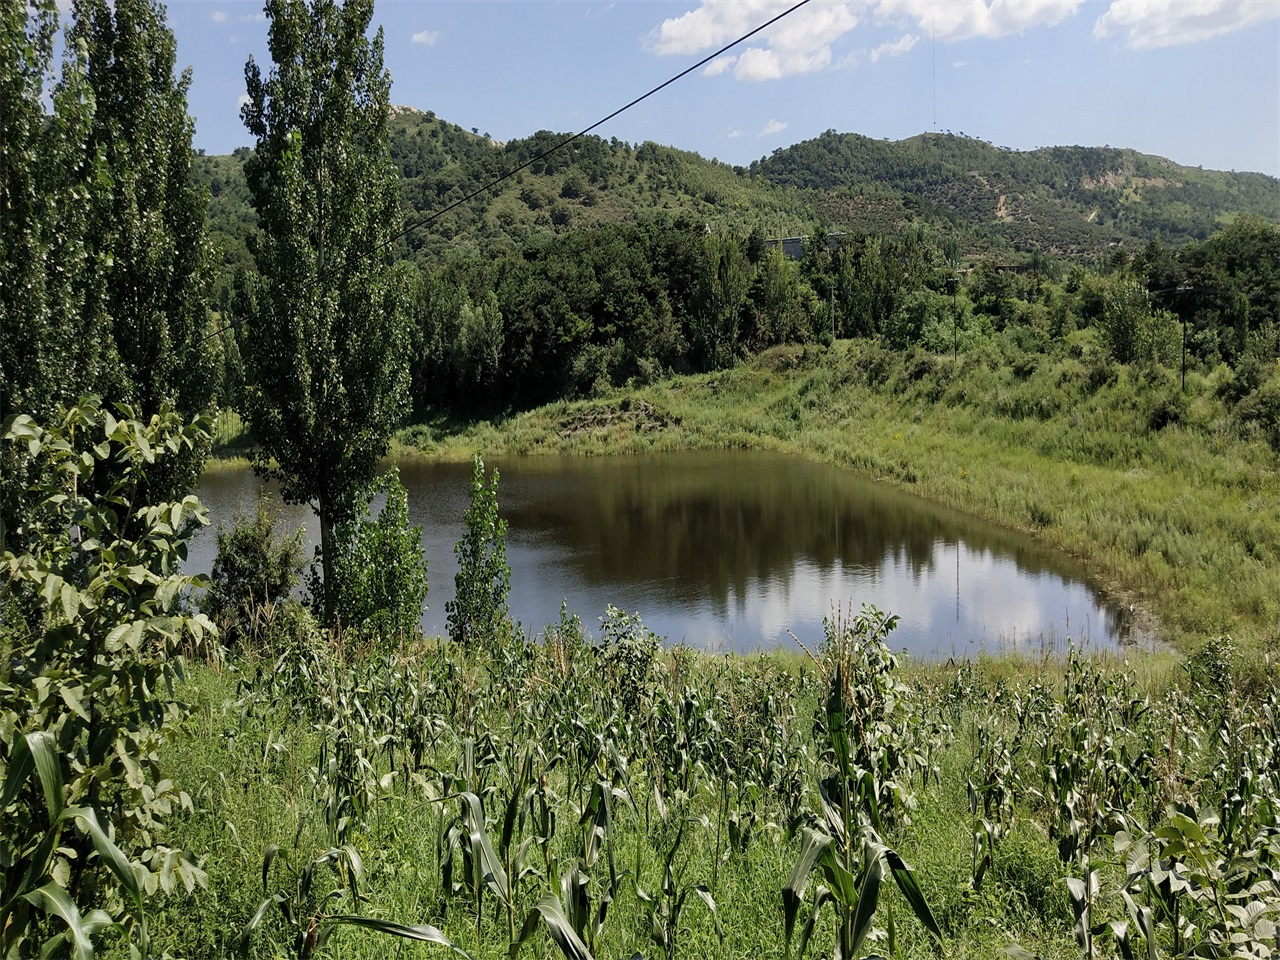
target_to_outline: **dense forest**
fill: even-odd
[[[1152,238],[1174,247],[1206,237],[1242,213],[1280,222],[1280,194],[1275,179],[1261,174],[1207,171],[1122,149],[1062,146],[1021,153],[955,134],[924,134],[896,143],[829,131],[816,139],[779,149],[744,169],[666,146],[584,137],[442,216],[435,214],[567,139],[569,135],[544,131],[503,144],[416,109],[393,108],[391,148],[399,173],[407,254],[424,263],[510,249],[540,234],[568,232],[604,223],[641,223],[659,215],[744,234],[757,227],[767,237],[806,235],[817,225],[831,232],[894,233],[926,227],[956,238],[966,259],[990,253],[1006,260],[1025,260],[1033,253],[1088,262],[1121,247],[1133,254]],[[239,169],[250,153],[243,147],[231,155],[198,157],[193,172],[211,191],[210,229],[227,267],[249,263],[244,243],[254,219]]]
[[[1209,366],[1275,355],[1279,190],[1272,177],[1195,170],[1122,149],[1071,147],[1018,153],[950,133],[891,143],[832,133],[776,152],[744,170],[666,147],[587,137],[537,160],[566,136],[545,131],[503,144],[416,110],[393,107],[389,136],[403,215],[398,252],[411,266],[411,399],[416,414],[487,415],[683,372],[720,368],[775,344],[876,335],[903,349],[919,342],[939,350],[963,331],[968,344],[1012,325],[1043,351],[1074,329],[1101,325],[1109,294],[1131,282],[1145,289],[1143,312],[1186,326],[1189,363]],[[247,147],[228,157],[197,157],[192,170],[210,189],[209,234],[220,262],[216,297],[224,314],[236,318],[235,276],[253,271],[247,243],[256,228],[240,166],[251,156]],[[800,259],[784,256],[774,239],[805,236]],[[530,166],[471,199],[465,198],[532,159]],[[237,393],[233,370],[226,396]]]

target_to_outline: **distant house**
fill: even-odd
[[[766,246],[776,246],[781,245],[784,255],[793,260],[801,260],[804,255],[804,244],[810,238],[806,236],[799,236],[797,237],[777,238],[765,239]],[[829,234],[828,239],[828,249],[832,251],[836,249],[839,239],[846,234],[842,232]]]

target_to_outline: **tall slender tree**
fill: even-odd
[[[390,159],[388,131],[390,77],[383,65],[383,35],[367,38],[373,0],[268,0],[269,48],[275,65],[266,79],[252,58],[246,66],[248,101],[241,115],[258,143],[245,169],[260,227],[254,250],[260,285],[245,321],[246,415],[262,446],[254,469],[279,480],[286,501],[310,503],[320,520],[323,579],[333,583],[334,525],[352,520],[361,490],[371,482],[407,401],[409,343],[404,276],[393,267],[391,246],[399,223],[395,171]],[[332,590],[325,590],[326,612],[332,615]]]
[[[205,237],[206,192],[192,179],[194,125],[186,110],[191,70],[175,75],[176,44],[162,5],[152,0],[75,0],[69,40],[87,53],[88,79],[95,103],[88,150],[103,157],[111,176],[95,207],[88,238],[93,249],[111,254],[91,260],[89,282],[102,288],[119,364],[97,387],[107,399],[129,401],[145,419],[168,402],[188,416],[205,411],[213,401],[218,378],[208,335],[209,248]]]
[[[113,365],[111,339],[103,327],[105,315],[101,296],[84,279],[100,254],[89,245],[89,212],[99,196],[104,164],[89,143],[95,101],[88,83],[84,51],[74,43],[66,48],[59,81],[53,60],[57,13],[53,0],[28,3],[6,0],[0,4],[0,191],[0,421],[24,413],[47,422],[58,405],[68,405],[99,384],[105,367]],[[7,447],[0,451],[0,524],[12,532],[29,508],[33,463]]]

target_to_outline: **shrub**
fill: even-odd
[[[500,627],[508,619],[507,596],[509,589],[510,570],[505,558],[505,535],[508,524],[498,516],[497,492],[499,475],[495,469],[489,486],[485,486],[484,463],[478,454],[473,460],[470,500],[464,517],[465,533],[454,549],[460,566],[455,578],[455,598],[446,603],[447,627],[450,637],[459,644],[467,645],[479,640],[491,640],[500,634]]]
[[[342,525],[335,533],[335,615],[342,626],[370,631],[380,638],[404,637],[418,630],[428,590],[427,562],[421,550],[422,527],[409,525],[407,492],[399,480],[398,470],[394,468],[374,483],[366,493],[356,521]],[[380,494],[385,494],[385,502],[376,519],[367,519],[371,501]]]
[[[230,530],[219,525],[216,538],[218,551],[211,574],[212,586],[201,606],[203,610],[218,626],[228,648],[257,646],[275,605],[284,600],[298,583],[303,567],[303,532],[301,528],[288,536],[276,536],[276,523],[269,506],[269,498],[264,495],[259,501],[252,517],[238,511]]]
[[[86,398],[46,429],[24,414],[7,420],[1,433],[37,476],[47,477],[16,532],[20,551],[0,551],[0,595],[7,595],[0,632],[0,878],[0,956],[92,956],[92,939],[111,929],[124,929],[134,956],[149,956],[144,901],[149,892],[203,883],[204,874],[189,856],[156,842],[163,822],[175,807],[191,809],[191,800],[163,774],[159,749],[186,712],[174,693],[184,647],[200,646],[216,631],[207,618],[183,610],[184,592],[205,582],[178,572],[186,538],[206,517],[196,497],[155,504],[140,499],[149,470],[167,460],[181,461],[212,435],[207,416],[188,424],[166,407],[143,425],[122,405],[119,418],[101,409],[97,398]]]

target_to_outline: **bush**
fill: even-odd
[[[218,550],[211,576],[212,586],[200,607],[220,629],[227,648],[257,647],[276,605],[286,598],[298,583],[303,567],[303,532],[301,528],[288,536],[276,536],[276,523],[269,506],[269,498],[264,495],[259,500],[253,517],[238,511],[230,530],[219,525],[216,537]]]
[[[18,552],[0,548],[0,594],[6,598],[0,630],[0,921],[0,956],[92,956],[92,940],[109,930],[123,930],[134,956],[149,956],[144,904],[153,892],[203,883],[204,874],[189,855],[159,843],[163,824],[176,808],[191,809],[191,799],[175,787],[160,762],[160,748],[187,712],[175,697],[184,649],[200,649],[216,631],[206,617],[185,611],[182,596],[204,581],[178,572],[185,541],[197,525],[208,522],[195,496],[158,504],[142,499],[149,472],[166,461],[182,462],[212,435],[207,416],[186,425],[177,413],[164,407],[144,425],[122,404],[119,418],[101,409],[97,398],[86,398],[46,429],[24,414],[6,420],[2,437],[33,476],[47,477],[15,533]]]
[[[366,493],[356,521],[341,525],[335,532],[335,614],[340,625],[371,632],[382,639],[411,636],[418,630],[428,591],[427,562],[421,550],[422,527],[409,525],[407,492],[399,480],[398,470],[394,468],[374,483]],[[380,494],[385,494],[385,502],[376,519],[367,519],[370,503]]]
[[[459,644],[468,645],[478,640],[489,641],[500,634],[500,627],[508,619],[507,596],[509,589],[510,570],[505,558],[505,535],[508,524],[498,516],[497,492],[499,476],[494,470],[490,485],[486,487],[483,460],[477,455],[473,461],[470,500],[464,517],[465,533],[454,548],[460,566],[455,578],[455,598],[446,603],[447,627],[450,637]]]

